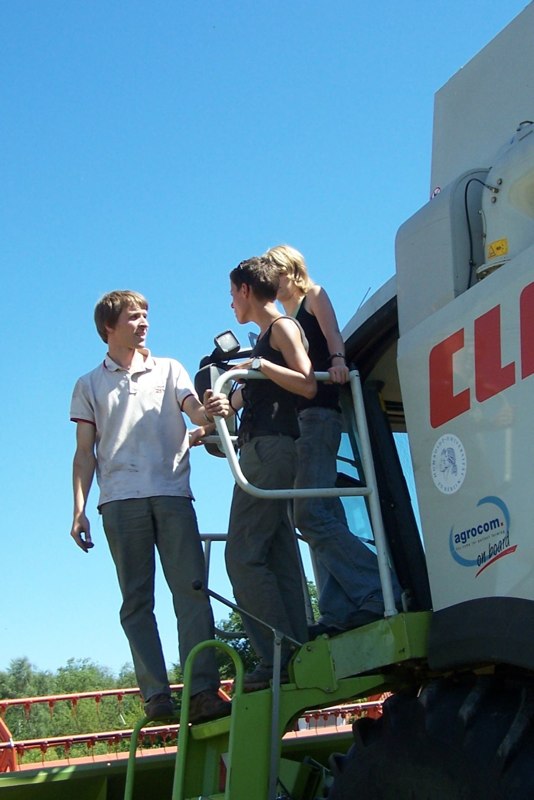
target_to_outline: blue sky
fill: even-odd
[[[89,509],[96,547],[86,556],[71,542],[71,467],[75,429],[67,415],[75,378],[95,367],[105,352],[91,319],[95,301],[108,290],[128,287],[142,292],[150,301],[149,345],[155,354],[177,357],[193,375],[201,356],[212,350],[213,335],[232,326],[244,342],[248,331],[237,327],[230,306],[228,272],[241,260],[285,241],[305,253],[313,278],[328,289],[342,324],[347,323],[368,290],[374,291],[394,273],[394,240],[397,227],[428,200],[434,93],[526,5],[524,0],[451,0],[361,3],[356,0],[173,0],[5,0],[0,5],[1,205],[4,338],[2,464],[0,670],[16,657],[27,656],[39,669],[55,669],[71,658],[89,657],[115,671],[131,659],[118,619],[119,597],[114,571],[95,506],[96,486]],[[232,484],[225,462],[196,449],[193,454],[193,484],[201,532],[225,532]],[[159,578],[157,612],[168,664],[177,660],[176,635],[169,595]],[[220,546],[215,546],[212,588],[229,595]],[[227,612],[215,606],[217,620]]]

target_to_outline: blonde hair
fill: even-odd
[[[304,257],[299,251],[288,245],[279,245],[268,250],[264,255],[278,269],[279,274],[287,276],[303,294],[306,294],[314,284],[309,275]]]
[[[94,315],[95,325],[100,336],[106,344],[108,340],[107,327],[112,328],[116,326],[119,317],[124,308],[137,307],[148,310],[148,303],[144,296],[137,292],[129,290],[117,290],[104,295],[98,302],[95,308]]]

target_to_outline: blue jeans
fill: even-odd
[[[294,520],[304,539],[312,549],[318,563],[321,586],[319,597],[319,607],[322,623],[342,628],[351,628],[351,615],[360,610],[374,611],[379,614],[383,613],[383,603],[377,558],[375,554],[350,531],[341,500],[337,498],[307,498],[294,500]],[[321,407],[312,407],[301,411],[299,415],[300,437],[297,441],[298,466],[295,484],[297,488],[327,488],[335,486],[337,471],[337,455],[340,443],[342,428],[341,414],[338,410]]]
[[[214,638],[214,622],[210,603],[204,592],[192,590],[192,581],[199,580],[205,584],[205,563],[195,513],[190,499],[183,497],[158,496],[149,498],[131,499],[108,502],[101,507],[104,528],[116,569],[123,600],[120,612],[120,620],[129,643],[138,684],[145,700],[156,694],[170,692],[166,667],[154,612],[155,550],[158,550],[165,577],[171,591],[178,627],[180,662],[183,666],[192,647],[202,641]],[[207,689],[218,689],[219,677],[213,648],[198,654],[193,668],[191,695]]]

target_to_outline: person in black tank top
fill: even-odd
[[[241,469],[249,482],[261,488],[289,488],[294,485],[296,470],[296,439],[299,434],[296,405],[296,395],[312,399],[317,387],[311,363],[304,347],[302,330],[296,320],[280,315],[275,303],[279,280],[276,269],[261,257],[242,262],[230,273],[232,306],[239,324],[254,322],[260,327],[260,334],[250,360],[237,366],[260,371],[268,380],[250,380],[230,396],[233,411],[243,410],[238,436]],[[245,610],[298,642],[308,641],[308,633],[295,531],[291,522],[287,501],[257,498],[234,486],[225,556],[227,568],[237,603]],[[273,673],[273,638],[270,631],[244,615],[243,624],[259,660],[257,668],[245,676],[245,690],[267,688]],[[282,645],[282,663],[285,681],[292,648],[286,639]]]
[[[349,371],[345,363],[344,344],[333,307],[325,290],[311,281],[303,255],[286,244],[269,249],[265,255],[278,270],[280,277],[278,297],[287,314],[293,315],[301,325],[309,343],[309,355],[315,371],[329,371],[332,384],[321,383],[314,398],[298,398],[300,436],[297,442],[298,463],[295,487],[300,488],[326,488],[335,486],[337,471],[336,461],[342,432],[342,422],[339,404],[339,386],[349,381]],[[318,576],[320,620],[309,629],[310,639],[322,633],[335,634],[382,618],[384,610],[377,558],[349,529],[340,498],[311,498],[294,500],[294,521],[314,553]],[[400,591],[394,580],[398,596]]]
[[[240,443],[256,436],[275,434],[281,434],[290,436],[294,439],[298,439],[299,429],[296,411],[297,405],[297,396],[292,393],[281,388],[275,383],[271,381],[252,380],[243,387],[244,408],[239,429]],[[270,342],[270,338],[273,322],[264,334],[258,340],[252,352],[252,357],[258,357],[280,366],[285,366],[284,359],[280,351],[273,348]]]

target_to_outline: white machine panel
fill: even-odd
[[[399,371],[421,515],[434,611],[474,599],[499,596],[534,600],[534,477],[534,246],[530,248],[402,336],[399,342]]]

